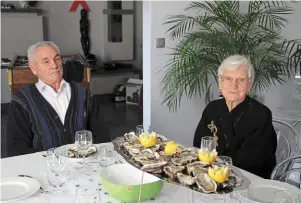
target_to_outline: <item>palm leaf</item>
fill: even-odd
[[[202,2],[194,2],[190,3],[186,10],[194,9],[198,11],[196,16],[177,15],[169,17],[165,24],[171,25],[167,31],[172,39],[178,38],[179,42],[177,46],[171,49],[171,54],[172,58],[164,67],[165,75],[162,80],[163,86],[161,93],[163,96],[163,104],[167,104],[170,110],[175,111],[179,108],[183,97],[192,98],[206,96],[207,100],[212,82],[208,79],[213,77],[216,82],[218,82],[217,74],[218,68],[223,59],[234,54],[241,54],[249,57],[254,67],[256,73],[254,79],[253,88],[262,91],[267,89],[274,85],[284,82],[283,76],[290,77],[297,67],[300,67],[301,55],[301,46],[300,41],[294,40],[283,40],[280,34],[282,30],[287,22],[286,16],[292,13],[293,9],[289,7],[285,1],[250,1],[247,14],[239,11],[239,1],[206,1]]]

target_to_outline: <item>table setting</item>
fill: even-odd
[[[301,190],[289,184],[271,180],[266,180],[234,166],[230,157],[218,155],[216,151],[216,141],[214,136],[203,138],[200,149],[186,147],[155,132],[143,129],[143,126],[137,126],[136,131],[126,133],[108,143],[94,144],[92,137],[92,132],[85,130],[76,132],[74,143],[56,148],[51,148],[46,151],[1,159],[1,202],[46,203],[54,202],[87,203],[121,203],[140,202],[151,203],[155,202],[162,203],[185,203],[203,202],[244,203],[250,202],[281,203],[291,202],[300,203],[301,197]]]

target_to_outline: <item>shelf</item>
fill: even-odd
[[[35,13],[40,14],[42,13],[42,9],[27,8],[21,9],[23,8],[19,8],[15,9],[1,9],[1,13]]]

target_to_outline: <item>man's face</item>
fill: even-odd
[[[45,83],[49,85],[56,83],[61,81],[63,75],[62,62],[61,56],[60,56],[55,48],[49,45],[46,45],[39,47],[33,55],[33,59],[29,61],[29,65],[33,73],[41,80]]]

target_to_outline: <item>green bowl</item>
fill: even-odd
[[[103,186],[105,191],[114,198],[120,201],[127,202],[137,202],[139,199],[140,185],[142,177],[143,172],[131,165],[127,164],[117,164],[104,168],[100,172],[100,180]],[[140,201],[142,201],[156,197],[161,191],[164,183],[165,182],[155,176],[148,173],[144,173],[143,182],[141,189],[141,196]]]

